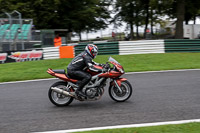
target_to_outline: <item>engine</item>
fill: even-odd
[[[96,78],[92,80],[91,80],[87,87],[83,89],[85,90],[84,91],[87,96],[90,100],[95,100],[100,99],[103,94],[105,85],[106,85],[106,80],[108,79],[102,78]]]
[[[100,98],[103,94],[104,90],[103,88],[97,88],[99,89],[95,88],[89,88],[85,90],[85,93],[89,99],[93,99],[96,100]]]
[[[95,96],[97,92],[98,91],[94,88],[88,88],[87,90],[86,88],[85,94],[91,99],[93,99]]]

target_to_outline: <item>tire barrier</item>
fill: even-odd
[[[119,42],[119,55],[137,54],[141,54],[154,53],[163,53],[165,52],[164,47],[164,40],[142,40],[140,41],[123,41]]]
[[[43,48],[43,58],[46,59],[59,59],[60,55],[59,51],[59,47],[46,47],[48,48]]]

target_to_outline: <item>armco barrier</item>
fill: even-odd
[[[46,47],[48,48],[43,48],[43,59],[59,59],[60,55],[59,51],[59,47]]]
[[[200,39],[167,39],[169,40],[164,40],[165,44],[165,52],[167,53],[171,52],[169,53],[176,52],[200,52]]]
[[[140,41],[120,41],[119,44],[119,55],[138,54],[155,53],[163,53],[165,52],[164,47],[164,40],[142,40]]]
[[[107,54],[112,55],[118,55],[119,53],[119,49],[118,42],[104,42],[102,43],[95,43],[93,44],[97,45],[98,49],[98,55],[109,55]],[[86,44],[80,44],[76,46],[75,47],[75,55],[79,55],[78,54],[85,50],[85,48],[88,43],[84,43]]]

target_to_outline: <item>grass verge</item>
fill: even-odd
[[[127,55],[111,55],[115,59],[122,64],[126,72],[150,71],[168,70],[185,69],[195,69],[200,68],[200,53],[167,53],[165,54],[149,54]],[[34,61],[26,62],[18,63],[20,62],[14,63],[12,63],[0,64],[0,82],[17,81],[24,80],[39,79],[45,78],[49,78],[53,77],[46,73],[47,68],[58,69],[66,69],[67,65],[71,60],[72,59],[58,59],[56,60],[46,60]],[[105,63],[110,55],[104,55],[99,55],[94,61],[101,63]]]
[[[169,125],[155,126],[147,127],[131,128],[114,129],[102,130],[91,131],[79,132],[76,133],[199,133],[200,129],[200,123],[189,123],[185,124]]]

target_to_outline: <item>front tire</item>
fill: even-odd
[[[51,87],[57,87],[61,89],[63,89],[67,86],[67,82],[59,81],[61,82],[57,82],[52,85],[49,90],[48,95],[49,98],[52,103],[57,106],[61,107],[69,105],[73,100],[75,98],[68,96],[66,96],[62,94],[60,94],[52,90]]]
[[[126,81],[121,82],[121,86],[120,88],[122,89],[122,93],[119,92],[117,87],[114,85],[110,86],[109,89],[109,94],[111,98],[115,101],[119,102],[123,102],[129,99],[132,94],[132,87],[130,83],[128,83],[130,82],[126,80]]]

